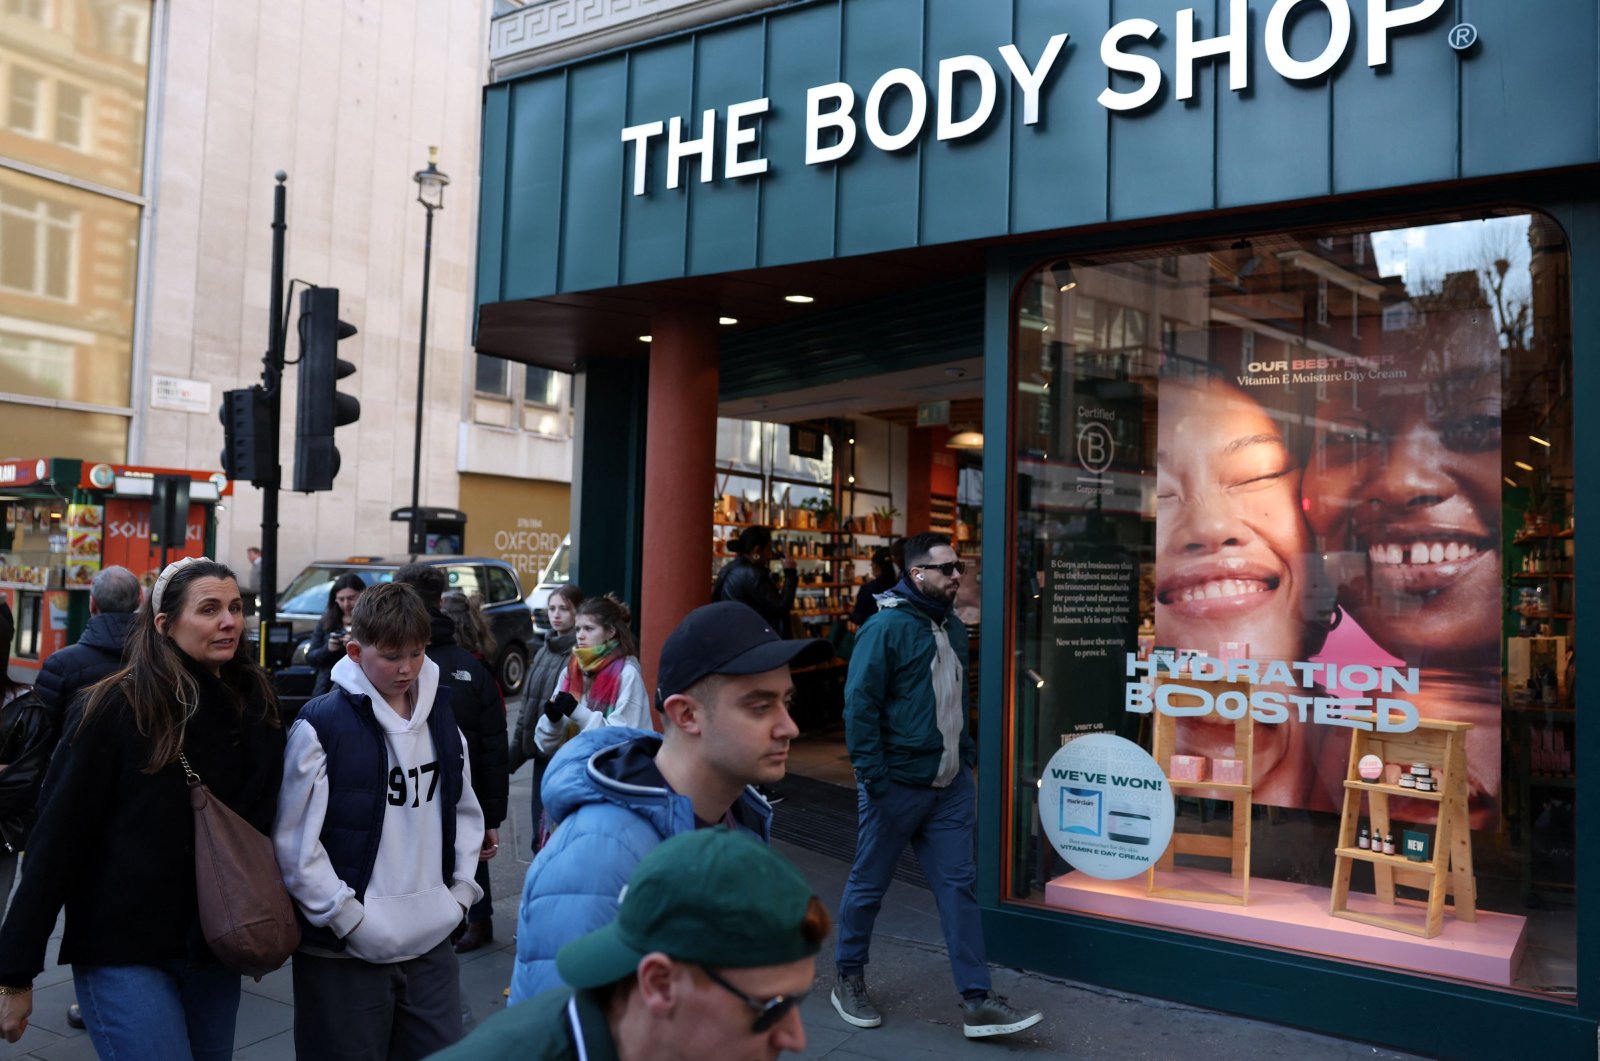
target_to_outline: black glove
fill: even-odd
[[[544,715],[553,723],[558,722],[561,718],[570,716],[577,705],[577,700],[569,692],[563,691],[557,693],[544,707]]]

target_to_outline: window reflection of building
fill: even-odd
[[[72,299],[74,248],[77,231],[76,211],[19,190],[0,185],[0,247],[5,251],[0,257],[0,289],[63,300]]]
[[[151,0],[105,0],[87,5],[59,0],[0,0],[0,274],[0,453],[30,453],[43,447],[58,455],[117,460],[124,458],[131,401],[140,220],[146,205],[143,188]]]

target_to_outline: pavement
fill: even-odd
[[[1341,1061],[1414,1058],[1409,1054],[999,966],[994,969],[995,990],[1017,1005],[1043,1010],[1044,1022],[1010,1037],[981,1041],[964,1039],[936,911],[929,891],[897,880],[886,896],[875,933],[867,984],[886,1019],[879,1029],[858,1029],[841,1021],[828,1000],[834,977],[827,944],[818,960],[818,985],[801,1008],[809,1045],[799,1057],[893,1061],[1006,1056],[1083,1059],[1292,1059],[1296,1061]],[[513,960],[517,897],[529,860],[531,768],[523,767],[511,784],[512,817],[500,832],[501,855],[491,863],[495,934],[493,944],[460,959],[463,1003],[473,1024],[503,1008]],[[87,1035],[68,1026],[64,1015],[73,997],[70,969],[54,964],[61,927],[58,923],[45,971],[35,983],[33,1020],[18,1044],[0,1043],[0,1059],[31,1058],[66,1061],[96,1057]],[[245,980],[237,1027],[235,1057],[239,1061],[287,1061],[294,1057],[291,977],[288,966],[256,982]],[[850,850],[832,856],[780,842],[773,844],[804,872],[832,911],[836,909],[849,868]]]

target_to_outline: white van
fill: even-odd
[[[550,632],[545,608],[549,595],[553,590],[569,581],[569,560],[570,534],[564,537],[558,548],[542,571],[535,587],[526,597],[526,604],[532,614],[536,636],[541,638]]]

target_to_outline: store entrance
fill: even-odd
[[[981,632],[979,553],[982,539],[982,358],[968,358],[875,376],[724,401],[719,408],[712,580],[728,565],[746,562],[743,547],[755,527],[770,529],[775,553],[792,560],[797,581],[786,636],[827,638],[839,654],[832,663],[796,673],[795,718],[803,733],[791,749],[789,777],[778,794],[797,801],[842,799],[854,810],[854,778],[842,735],[843,690],[856,630],[876,609],[873,597],[891,586],[904,569],[897,545],[907,535],[931,530],[949,536],[966,568],[955,607],[970,633],[972,665],[967,676],[973,728],[976,733],[978,649]],[[774,556],[769,565],[774,584],[783,587],[783,561]]]

